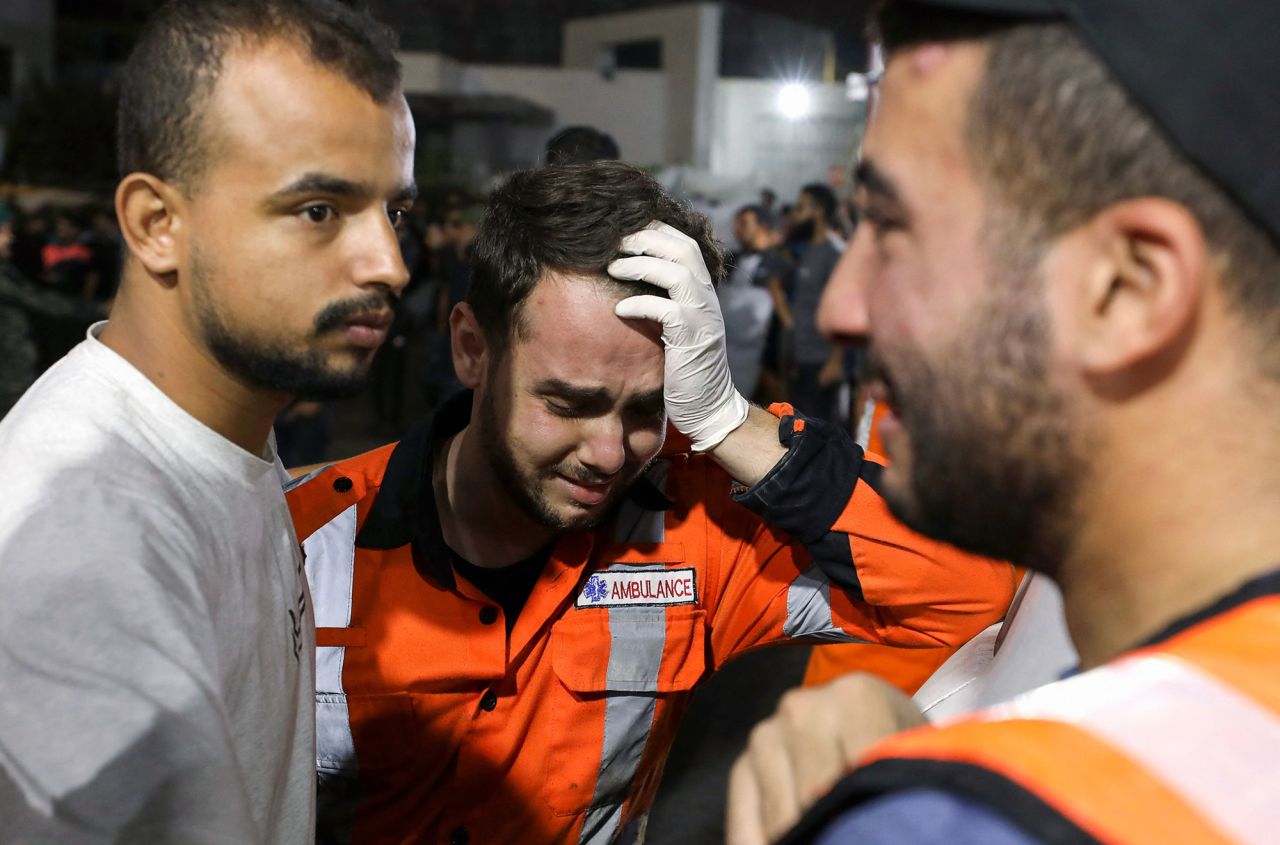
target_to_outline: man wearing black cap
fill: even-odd
[[[881,430],[892,462],[881,479],[886,501],[911,526],[968,549],[1016,561],[1057,581],[1084,672],[958,722],[873,740],[918,717],[907,702],[862,679],[793,697],[756,736],[734,773],[729,814],[731,845],[754,845],[775,839],[803,814],[783,843],[1273,842],[1280,826],[1275,773],[1280,750],[1280,303],[1280,101],[1274,88],[1280,76],[1280,6],[1269,0],[1016,0],[920,0],[884,4],[877,21],[889,60],[859,170],[861,219],[844,276],[828,289],[820,322],[831,335],[869,337],[876,362],[874,390],[894,411]],[[815,807],[804,807],[852,768]]]

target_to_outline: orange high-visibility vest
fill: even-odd
[[[782,842],[811,842],[824,825],[852,806],[901,789],[936,788],[985,804],[1044,842],[1160,843],[1269,845],[1280,841],[1280,570],[1255,581],[1159,641],[1105,665],[938,728],[921,728],[874,745],[855,770]]]
[[[287,493],[303,548],[317,627],[317,746],[320,840],[359,843],[605,843],[629,840],[643,824],[680,718],[696,685],[734,655],[765,644],[827,638],[923,646],[964,641],[1002,614],[1013,592],[1013,572],[1005,565],[968,566],[935,555],[938,546],[893,521],[870,481],[835,492],[834,523],[805,547],[730,498],[731,479],[706,456],[668,449],[611,523],[595,531],[562,534],[508,637],[500,607],[453,570],[441,536],[430,484],[432,450],[467,421],[441,413],[434,424],[395,444],[320,471]],[[814,558],[818,553],[843,557],[854,589],[838,589]],[[829,461],[814,459],[813,472],[829,472]]]

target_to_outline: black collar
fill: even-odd
[[[394,449],[388,461],[381,486],[355,544],[360,549],[395,549],[411,544],[415,567],[422,576],[431,578],[451,589],[455,586],[450,550],[443,538],[432,482],[434,462],[439,449],[447,440],[467,426],[470,420],[473,400],[473,391],[464,390],[448,398],[424,421],[415,427]],[[627,498],[645,510],[657,511],[669,509],[674,505],[648,478],[642,476],[627,492]]]
[[[1140,644],[1137,648],[1143,648],[1158,645],[1187,630],[1203,622],[1226,613],[1242,605],[1260,598],[1273,595],[1280,595],[1280,569],[1276,569],[1250,580],[1234,591],[1211,604],[1177,620]]]

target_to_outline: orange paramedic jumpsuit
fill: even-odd
[[[562,534],[508,637],[500,607],[455,572],[439,526],[430,481],[435,447],[468,423],[472,397],[463,392],[403,441],[324,469],[296,482],[287,495],[304,551],[317,627],[317,747],[320,843],[600,843],[634,841],[653,798],[670,744],[694,687],[733,655],[772,643],[820,640],[884,642],[909,648],[962,643],[1001,616],[1010,601],[1015,581],[1008,565],[956,560],[892,519],[873,485],[878,469],[845,434],[825,424],[795,418],[785,405],[774,408],[789,453],[756,487],[733,496],[729,477],[707,456],[687,453],[673,438],[609,523],[598,530]]]
[[[907,695],[913,695],[928,678],[963,644],[925,649],[904,649],[874,644],[849,643],[845,644],[825,644],[813,649],[802,684],[807,687],[821,686],[841,676],[855,672],[865,672],[873,674],[892,684]],[[869,460],[882,464],[886,463],[879,430],[879,421],[888,411],[886,404],[867,401],[865,413],[871,414],[865,451]],[[969,556],[956,548],[945,552],[960,561]],[[981,559],[974,557],[975,563]]]

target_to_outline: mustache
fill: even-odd
[[[373,312],[396,309],[399,297],[389,290],[372,291],[364,296],[343,300],[329,304],[315,317],[315,330],[318,335],[340,327],[352,318]]]

